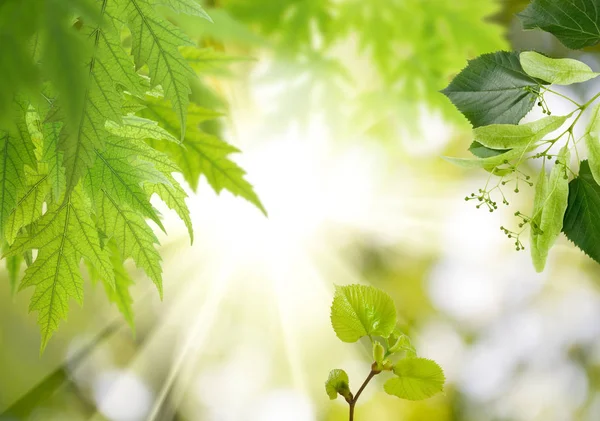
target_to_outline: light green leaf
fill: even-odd
[[[542,204],[541,217],[539,225],[540,231],[533,233],[532,240],[532,248],[537,249],[532,251],[533,262],[537,271],[540,272],[544,269],[549,251],[562,231],[563,224],[563,220],[568,203],[569,188],[568,177],[566,167],[569,161],[570,155],[567,147],[564,147],[558,154],[557,161],[551,172],[546,189],[546,194]],[[541,185],[538,189],[542,190]]]
[[[23,255],[16,254],[18,255],[10,256],[6,257],[6,269],[7,269],[10,286],[11,294],[15,294],[18,281],[18,278],[20,274],[21,263],[23,262]]]
[[[132,210],[127,206],[120,203],[118,198],[105,189],[101,189],[101,195],[97,197],[98,226],[109,238],[113,238],[123,260],[132,257],[137,267],[143,269],[156,286],[161,297],[163,293],[162,278],[161,257],[154,245],[159,243],[154,233],[140,214]]]
[[[61,320],[66,318],[70,299],[74,297],[81,305],[83,298],[83,281],[79,268],[82,257],[92,264],[106,282],[114,286],[114,276],[108,254],[101,248],[97,230],[89,212],[89,203],[78,187],[60,207],[49,210],[28,233],[18,236],[8,254],[12,256],[34,249],[38,250],[38,257],[27,270],[20,287],[21,289],[31,286],[36,286],[30,305],[30,311],[38,310],[38,323],[41,329],[42,339],[41,347],[42,351]]]
[[[545,160],[538,177],[535,187],[534,203],[533,207],[530,231],[530,243],[531,256],[534,267],[539,272],[543,271],[546,259],[546,253],[538,244],[540,239],[542,214],[545,202],[548,195],[548,177],[545,168]]]
[[[415,347],[412,344],[410,338],[406,335],[400,332],[397,337],[396,335],[395,340],[389,349],[389,353],[405,352],[406,357],[415,357],[417,356]]]
[[[600,105],[597,105],[593,110],[588,128],[586,133],[584,136],[585,141],[588,151],[588,164],[596,183],[600,183]]]
[[[0,130],[0,240],[4,240],[8,221],[11,214],[13,212],[19,198],[19,193],[23,188],[23,183],[25,180],[25,164],[31,165],[35,160],[33,152],[33,145],[28,137],[25,138],[19,135]]]
[[[94,165],[89,171],[85,180],[86,186],[92,197],[95,204],[100,201],[105,193],[109,195],[121,205],[125,205],[151,219],[164,231],[163,226],[157,211],[150,203],[148,194],[144,190],[143,185],[146,183],[169,182],[160,171],[156,170],[150,163],[140,160],[129,154],[123,153],[122,149],[113,148],[108,143],[102,152],[96,150],[97,159]]]
[[[503,124],[495,124],[477,128],[473,130],[475,141],[491,149],[501,149],[528,148],[538,141],[543,139],[547,135],[560,128],[567,120],[569,116],[548,116],[539,120],[521,125]]]
[[[444,160],[461,167],[469,169],[478,168],[483,168],[489,170],[491,170],[499,166],[516,159],[522,159],[529,150],[533,149],[533,147],[521,148],[512,149],[507,152],[485,158],[467,158],[443,157]]]
[[[196,0],[157,0],[155,4],[161,4],[168,7],[177,13],[181,13],[186,14],[192,16],[196,16],[201,17],[211,22],[213,21],[209,16]]]
[[[133,301],[129,289],[134,283],[134,281],[126,270],[118,248],[112,239],[106,246],[110,254],[110,260],[113,266],[115,283],[113,287],[109,282],[104,282],[106,293],[110,301],[116,304],[119,310],[135,333],[134,317],[132,305]]]
[[[370,286],[355,285],[337,286],[331,310],[331,321],[334,330],[339,339],[345,342],[355,342],[364,336],[381,336],[386,338],[393,332],[396,322],[396,311],[394,303],[390,296],[382,291]]]
[[[12,244],[20,230],[38,219],[42,216],[43,205],[48,195],[50,188],[47,175],[40,174],[36,171],[29,169],[26,171],[25,182],[19,189],[16,204],[8,216],[5,235],[8,243]]]
[[[224,189],[249,201],[266,214],[265,209],[250,183],[245,178],[245,171],[229,158],[230,154],[239,152],[238,149],[215,136],[206,133],[200,130],[199,126],[201,122],[215,118],[214,112],[192,104],[188,108],[189,125],[182,145],[161,141],[151,141],[150,143],[154,148],[166,153],[178,166],[193,190],[197,190],[199,175],[204,175],[215,192],[219,193]],[[171,132],[177,132],[176,119],[173,112],[160,101],[149,99],[146,102],[147,108],[141,112],[143,116],[157,121],[166,129]]]
[[[572,59],[553,59],[532,51],[528,51],[520,53],[520,58],[521,64],[526,73],[532,77],[541,79],[552,84],[563,85],[567,85],[584,82],[594,78],[600,75],[600,73],[593,72],[591,68],[583,62]]]
[[[194,46],[193,42],[177,27],[160,17],[152,4],[145,0],[121,0],[124,15],[127,16],[133,39],[132,52],[137,67],[148,66],[152,86],[161,85],[164,91],[165,97],[171,101],[173,109],[177,115],[182,139],[184,139],[190,90],[189,81],[194,75],[193,70],[180,53],[178,47],[187,45]]]
[[[443,391],[445,381],[445,377],[443,371],[438,364],[431,360],[420,358],[407,358],[399,361],[394,367],[394,372],[397,376],[387,381],[384,385],[384,389],[388,394],[396,396],[403,399],[412,400],[421,400],[429,398]]]
[[[339,369],[335,369],[330,372],[325,385],[326,392],[330,399],[333,400],[337,398],[338,394],[346,398],[351,399],[351,395],[349,387],[349,379],[347,373],[343,370]]]

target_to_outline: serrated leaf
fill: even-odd
[[[212,135],[202,132],[199,127],[200,123],[214,118],[214,112],[205,109],[194,104],[190,104],[189,112],[190,123],[182,145],[176,145],[171,142],[151,141],[150,143],[154,148],[164,152],[177,164],[185,178],[194,191],[197,187],[200,175],[204,175],[213,189],[218,193],[224,189],[249,201],[266,214],[265,209],[250,183],[244,177],[246,172],[229,158],[230,154],[240,152],[237,148]],[[172,112],[165,104],[157,100],[147,99],[146,104],[147,108],[140,113],[144,116],[157,121],[170,132],[177,131],[176,121]]]
[[[548,116],[539,120],[521,125],[503,124],[494,124],[482,127],[476,128],[473,131],[475,141],[489,148],[497,150],[519,148],[528,148],[534,143],[544,138],[547,134],[551,133],[561,127],[569,117],[567,116]]]
[[[137,267],[142,269],[155,284],[162,299],[162,277],[161,258],[154,245],[159,243],[153,231],[147,224],[142,216],[125,205],[120,204],[118,199],[102,187],[96,202],[98,216],[98,226],[108,237],[114,239],[123,261],[131,256]]]
[[[532,237],[532,258],[536,270],[540,273],[544,269],[549,251],[560,234],[563,226],[563,219],[567,208],[569,191],[567,171],[565,166],[568,165],[569,159],[568,147],[564,147],[559,153],[557,157],[557,162],[554,166],[549,177],[544,198],[541,202],[541,212],[539,226],[539,230],[534,230]],[[534,201],[539,201],[540,199],[536,197]],[[541,192],[542,188],[540,185],[539,189]]]
[[[403,399],[412,400],[421,400],[429,398],[443,391],[445,381],[445,377],[443,371],[439,365],[431,360],[420,358],[404,358],[394,365],[394,372],[397,376],[387,381],[384,385],[384,389],[388,394],[396,396]]]
[[[133,301],[129,289],[134,283],[132,278],[125,268],[120,252],[114,241],[110,241],[106,246],[110,254],[110,260],[113,266],[115,283],[113,287],[108,282],[103,282],[105,287],[106,293],[110,301],[116,304],[117,307],[129,325],[133,332],[135,332],[134,317],[132,305]]]
[[[154,3],[163,5],[168,7],[177,13],[181,13],[186,14],[191,16],[195,16],[202,17],[212,23],[212,19],[200,5],[196,0],[158,0]]]
[[[600,105],[597,105],[593,110],[587,130],[586,134],[583,136],[588,150],[588,165],[597,184],[600,180]]]
[[[532,78],[524,72],[521,66],[518,53],[514,52],[498,52],[490,54],[485,54],[469,62],[468,66],[457,75],[447,88],[442,91],[472,124],[475,128],[492,124],[518,124],[523,117],[530,111],[539,92],[539,85],[544,82]]]
[[[597,44],[600,40],[600,15],[597,0],[533,0],[529,6],[519,15],[525,29],[539,29],[549,32],[558,38],[560,42],[570,49],[579,49]]]
[[[38,257],[26,271],[20,289],[34,286],[35,290],[30,305],[30,311],[37,310],[42,337],[42,351],[61,320],[66,318],[70,299],[76,299],[81,305],[83,298],[83,281],[79,267],[81,259],[84,258],[94,266],[105,280],[114,286],[114,276],[108,256],[101,248],[96,228],[89,214],[89,203],[78,187],[61,206],[49,210],[28,233],[18,237],[9,251],[9,257],[34,249],[38,249]]]
[[[349,381],[348,374],[343,370],[339,369],[335,369],[330,372],[327,380],[325,385],[326,392],[330,399],[332,400],[336,399],[339,394],[345,397],[350,396]]]
[[[600,264],[600,186],[594,179],[587,161],[582,161],[580,167],[579,176],[573,179],[569,184],[568,206],[564,216],[563,231],[569,240],[571,241],[587,255]]]
[[[0,130],[0,240],[4,239],[9,217],[14,210],[18,200],[19,192],[23,187],[23,183],[25,179],[25,165],[35,161],[33,150],[33,145],[29,138],[25,138],[19,135]]]
[[[70,125],[64,126],[65,133],[60,136],[58,146],[64,154],[64,163],[67,193],[71,190],[90,167],[94,164],[96,156],[95,149],[102,150],[104,146],[104,140],[107,133],[105,127],[107,121],[120,122],[122,113],[122,98],[121,87],[125,87],[128,91],[140,94],[142,90],[143,81],[133,70],[130,61],[125,58],[123,49],[120,44],[116,27],[112,25],[110,13],[117,13],[113,6],[102,9],[105,13],[105,24],[100,27],[84,27],[83,31],[92,45],[89,49],[91,53],[87,62],[87,75],[85,89],[80,90],[81,100],[81,113],[78,119]]]
[[[124,153],[122,149],[113,148],[108,144],[103,152],[96,150],[97,159],[93,167],[89,170],[85,181],[88,191],[93,193],[92,198],[96,204],[106,192],[118,203],[129,207],[143,216],[151,219],[164,231],[163,226],[157,211],[151,204],[148,196],[144,190],[144,183],[170,182],[157,170],[149,163],[138,159],[134,156]]]
[[[61,131],[62,125],[60,122],[45,123],[43,129],[43,144],[41,162],[46,163],[46,174],[52,190],[53,201],[57,202],[61,199],[66,189],[66,181],[65,170],[63,166],[63,154],[58,147],[60,137],[65,134]]]
[[[161,85],[164,91],[165,97],[171,101],[173,109],[177,115],[182,139],[185,133],[190,90],[189,81],[194,75],[192,69],[177,49],[181,46],[189,45],[193,46],[194,44],[181,30],[159,16],[151,3],[145,0],[122,0],[123,12],[127,17],[133,38],[132,53],[138,68],[144,65],[148,66],[152,86]]]
[[[390,296],[382,291],[370,286],[355,285],[337,286],[331,310],[331,322],[334,330],[339,339],[345,342],[355,342],[364,336],[381,336],[386,338],[393,332],[396,322],[396,311],[394,303]]]
[[[48,176],[44,174],[40,174],[36,171],[32,170],[26,170],[25,182],[18,191],[16,204],[8,216],[5,235],[8,243],[12,244],[20,230],[38,219],[42,216],[43,206],[50,189],[48,181]]]
[[[595,72],[586,64],[580,61],[572,59],[556,59],[550,58],[536,52],[530,51],[520,53],[520,62],[525,72],[532,77],[540,79],[552,84],[563,85],[567,85],[584,82],[597,77],[600,73]]]

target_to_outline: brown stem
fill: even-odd
[[[382,371],[379,371],[374,368],[373,367],[366,379],[361,386],[356,394],[352,399],[348,401],[349,405],[349,421],[354,421],[354,412],[356,403],[361,394],[373,377],[380,373]]]

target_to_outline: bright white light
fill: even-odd
[[[152,394],[148,388],[138,377],[131,373],[123,371],[111,371],[101,374],[94,383],[93,390],[93,394],[99,410],[104,416],[113,421],[140,421],[145,420],[152,401]]]
[[[311,402],[309,398],[293,390],[274,390],[262,397],[247,419],[250,421],[279,421],[283,420],[290,421],[316,421],[316,417]]]

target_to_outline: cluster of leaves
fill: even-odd
[[[374,361],[371,366],[371,371],[366,379],[355,395],[351,392],[347,373],[339,368],[331,371],[325,385],[326,392],[333,401],[339,394],[349,403],[351,421],[354,416],[354,408],[360,395],[372,378],[384,372],[389,372],[395,375],[384,383],[386,393],[406,400],[423,400],[443,391],[445,376],[439,365],[430,359],[419,358],[409,338],[398,329],[396,308],[390,296],[384,292],[373,287],[360,285],[351,285],[347,286],[337,286],[331,309],[331,323],[338,338],[344,342],[353,343],[364,337],[368,337],[372,345]]]
[[[287,81],[296,81],[292,86],[294,96],[288,89],[282,99],[283,104],[290,96],[295,102],[286,107],[293,110],[292,118],[300,118],[304,109],[341,113],[339,104],[351,104],[349,114],[362,126],[385,129],[402,119],[402,125],[412,125],[419,110],[414,104],[421,103],[452,117],[452,107],[435,93],[445,86],[450,76],[461,68],[463,57],[473,54],[480,54],[506,47],[501,27],[485,19],[500,10],[497,2],[490,0],[440,0],[433,4],[419,0],[345,0],[341,1],[319,0],[257,0],[250,2],[243,0],[221,0],[214,3],[237,22],[242,23],[266,38],[278,57],[295,65],[284,74]],[[281,76],[280,68],[272,74]],[[339,117],[333,121],[348,121]]]
[[[226,189],[247,199],[263,210],[262,205],[239,167],[227,157],[237,149],[216,137],[201,130],[200,123],[218,118],[221,114],[189,102],[190,82],[197,77],[189,62],[207,57],[186,34],[161,16],[160,7],[210,20],[196,0],[79,0],[67,2],[56,0],[7,0],[0,5],[0,43],[3,48],[3,63],[0,67],[0,195],[0,247],[8,268],[13,289],[17,286],[22,262],[28,265],[19,288],[35,287],[29,310],[37,311],[43,349],[62,319],[66,318],[71,298],[81,303],[83,299],[82,261],[86,265],[91,278],[103,284],[109,297],[133,327],[132,300],[128,289],[133,282],[123,263],[130,258],[155,283],[162,297],[162,271],[157,239],[149,222],[164,230],[159,213],[151,203],[151,197],[158,197],[183,220],[193,240],[190,212],[185,201],[188,194],[172,174],[181,173],[194,190],[202,173],[217,192]]]
[[[467,201],[474,201],[491,212],[498,208],[496,199],[509,204],[503,189],[505,185],[514,185],[514,192],[519,193],[519,186],[536,186],[530,215],[518,211],[514,214],[519,218],[519,229],[514,231],[501,227],[502,231],[514,241],[517,250],[525,249],[520,236],[529,228],[531,256],[536,270],[543,271],[550,250],[562,231],[571,241],[592,258],[600,263],[600,221],[598,213],[600,206],[600,105],[593,107],[600,93],[582,104],[552,89],[552,85],[568,85],[585,82],[600,76],[584,63],[571,59],[554,59],[532,51],[522,52],[499,52],[481,56],[471,61],[443,92],[472,124],[474,140],[469,149],[475,158],[447,158],[453,163],[468,168],[482,168],[490,173],[485,187],[467,197]],[[571,49],[579,49],[600,43],[600,16],[596,0],[535,0],[519,15],[526,29],[538,28],[551,33],[565,46]],[[553,116],[545,99],[545,95],[557,95],[573,104],[573,111],[564,116]],[[537,121],[519,124],[536,103],[547,116]],[[591,110],[590,121],[583,135],[576,139],[575,129],[587,109]],[[534,183],[524,164],[531,160],[542,160],[541,168]],[[581,139],[587,148],[588,160],[580,160]],[[577,156],[577,163],[571,163],[572,151]]]

